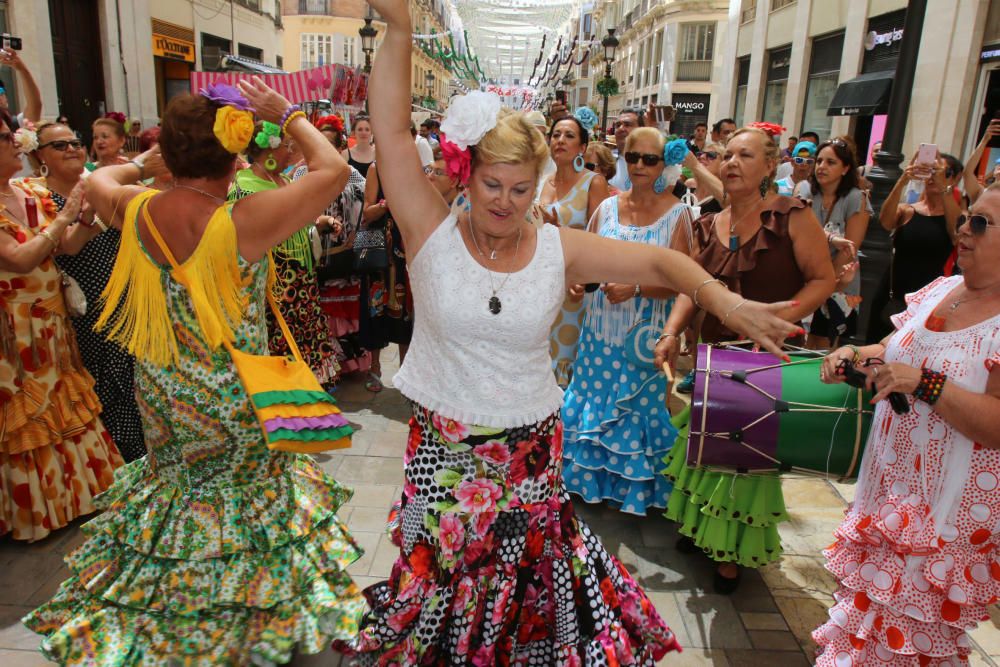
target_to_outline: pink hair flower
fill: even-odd
[[[440,138],[440,145],[443,158],[446,164],[447,173],[450,178],[457,178],[460,184],[464,185],[467,184],[471,174],[471,152],[469,148],[461,149],[455,144],[447,140],[443,134]]]

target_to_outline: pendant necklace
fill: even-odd
[[[494,287],[493,275],[491,270],[487,268],[491,291],[492,295],[488,301],[488,309],[494,315],[500,314],[502,307],[502,303],[497,295],[503,288],[509,279],[511,274],[510,270],[506,273],[505,277],[498,287]],[[470,214],[468,218],[470,233],[479,256],[485,259],[485,255],[478,244]],[[514,252],[508,269],[512,268],[513,264],[517,257],[523,230],[523,226],[519,226]],[[491,260],[495,258],[496,250],[491,248],[492,252]]]
[[[172,186],[176,189],[184,189],[195,192],[210,198],[224,204],[226,199],[213,194],[201,189],[191,186],[174,182],[176,183]]]
[[[949,306],[949,313],[954,312],[957,308],[963,304],[993,295],[997,292],[997,288],[994,288],[987,291],[986,293],[975,296],[957,299],[954,303]]]
[[[751,209],[751,210],[741,216],[735,223],[731,223],[728,244],[728,248],[730,252],[735,252],[739,250],[739,235],[737,231],[737,226],[757,210],[755,204]],[[730,208],[730,220],[732,220],[733,213],[731,205]]]

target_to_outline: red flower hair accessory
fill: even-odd
[[[450,141],[442,134],[439,141],[443,158],[446,164],[447,175],[451,178],[457,178],[461,185],[467,184],[471,174],[471,148],[462,149]]]
[[[322,130],[328,128],[340,133],[344,133],[344,122],[337,114],[331,114],[321,117],[315,121],[315,125],[318,130]]]
[[[779,136],[785,132],[786,128],[778,124],[769,122],[760,121],[756,121],[748,124],[748,127],[750,127],[762,130],[768,134],[773,138]]]
[[[126,117],[124,113],[116,111],[112,111],[104,114],[103,118],[111,119],[123,125],[124,126],[126,122]]]

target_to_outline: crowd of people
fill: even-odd
[[[637,108],[619,113],[606,144],[591,109],[514,112],[479,90],[455,98],[443,118],[413,123],[409,115],[410,21],[405,2],[373,0],[387,27],[370,80],[370,115],[311,117],[257,78],[174,97],[153,129],[110,113],[89,127],[90,147],[66,118],[45,122],[37,87],[15,52],[0,51],[28,91],[23,112],[13,116],[0,95],[0,534],[33,542],[98,509],[68,561],[71,577],[23,622],[41,635],[44,655],[62,664],[277,664],[334,647],[360,664],[652,665],[680,645],[639,584],[573,509],[574,498],[676,523],[680,552],[716,562],[715,591],[733,593],[742,573],[782,558],[778,525],[788,518],[779,475],[727,472],[689,464],[690,407],[671,415],[669,397],[694,389],[696,369],[671,384],[680,355],[699,368],[697,345],[744,339],[786,361],[784,343],[824,351],[819,383],[845,382],[845,363],[865,375],[875,412],[853,502],[824,556],[839,585],[828,621],[815,630],[819,664],[953,665],[970,654],[967,636],[1000,595],[997,409],[1000,405],[1000,234],[1000,186],[979,169],[997,121],[964,165],[950,154],[910,163],[877,215],[892,238],[892,261],[869,308],[868,345],[856,345],[864,258],[858,254],[874,215],[867,165],[851,139],[723,119],[676,138]],[[335,513],[351,493],[318,468],[303,431],[345,436],[350,426],[323,407],[346,375],[382,391],[381,350],[397,344],[402,366],[391,382],[413,405],[409,436],[400,442],[406,481],[386,525],[398,553],[389,580],[359,591],[345,570],[362,552]],[[251,362],[292,357],[303,365],[316,388],[259,392]],[[886,398],[903,393],[909,411],[894,411]]]

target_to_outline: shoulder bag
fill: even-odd
[[[353,430],[337,407],[334,399],[324,390],[304,360],[292,336],[268,284],[266,298],[292,353],[293,360],[278,356],[249,354],[236,349],[228,340],[222,342],[229,353],[250,400],[268,448],[272,450],[299,453],[315,453],[328,450],[349,447]],[[148,215],[146,219],[151,234],[170,264],[178,281],[190,291],[186,276]]]

